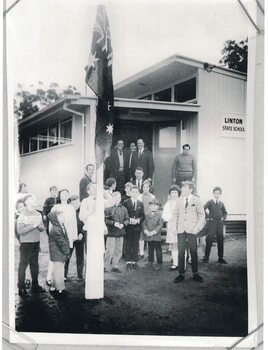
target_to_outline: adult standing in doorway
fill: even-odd
[[[137,149],[136,143],[135,142],[131,142],[129,146],[129,153],[128,168],[126,181],[129,181],[133,180],[134,176],[134,172],[135,170],[133,166],[133,156],[135,153]]]
[[[109,163],[110,169],[110,177],[115,179],[117,184],[117,188],[115,189],[118,191],[122,194],[124,190],[124,186],[126,181],[128,169],[129,159],[129,155],[128,151],[124,149],[124,143],[122,140],[118,140],[117,143],[116,148],[111,151]]]
[[[80,200],[82,203],[82,200],[88,197],[87,189],[87,185],[93,181],[93,177],[95,170],[95,168],[93,164],[88,164],[86,167],[86,171],[83,178],[80,181],[79,186]]]
[[[196,163],[195,159],[189,152],[191,148],[190,144],[185,144],[181,147],[183,148],[183,152],[180,154],[176,156],[173,166],[172,170],[172,174],[173,182],[175,183],[181,188],[183,180],[184,181],[190,181],[195,182],[196,172]]]
[[[152,182],[152,180],[154,169],[154,162],[152,152],[147,148],[145,148],[145,144],[143,140],[144,139],[138,139],[137,144],[137,151],[134,153],[133,158],[133,170],[138,169],[136,168],[141,167],[143,169],[144,175],[144,179],[149,181]]]

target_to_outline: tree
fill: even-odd
[[[57,100],[67,95],[80,95],[80,94],[75,87],[70,85],[64,89],[60,89],[58,84],[54,82],[50,84],[48,89],[44,89],[44,84],[41,80],[37,83],[39,87],[32,92],[23,89],[23,85],[18,83],[18,91],[15,96],[14,101],[14,113],[18,119],[22,119],[53,103]],[[32,84],[30,87],[35,88]]]
[[[223,50],[221,51],[222,55],[223,55],[221,60],[219,62],[220,64],[224,63],[228,68],[242,72],[247,72],[248,52],[248,39],[244,39],[246,40],[240,41],[238,44],[235,40],[231,40],[225,41]]]

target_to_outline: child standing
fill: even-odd
[[[223,258],[224,250],[224,241],[223,226],[223,222],[227,216],[227,212],[224,204],[220,199],[223,190],[219,187],[215,187],[213,190],[213,196],[214,198],[210,200],[205,204],[204,208],[206,212],[208,220],[208,229],[207,227],[208,233],[206,239],[206,244],[205,257],[203,258],[203,262],[208,263],[209,259],[210,252],[215,234],[217,238],[218,256],[218,262],[222,264],[227,264],[226,260]]]
[[[144,182],[142,185],[142,193],[138,196],[138,200],[142,201],[144,208],[144,214],[146,215],[150,213],[149,203],[156,197],[151,193],[150,192],[151,187],[149,181],[144,181]],[[139,258],[142,259],[144,258],[144,241],[143,234],[141,231],[139,242]]]
[[[160,204],[157,199],[152,199],[149,204],[149,208],[150,212],[146,215],[145,214],[145,219],[143,223],[143,228],[144,240],[148,242],[149,267],[152,266],[154,261],[154,251],[156,252],[157,264],[158,265],[154,265],[154,270],[159,270],[162,263],[161,235],[161,231],[163,226],[163,222],[159,208]]]
[[[44,290],[38,283],[39,266],[38,262],[40,246],[40,232],[44,230],[44,226],[42,222],[42,217],[40,213],[36,210],[36,200],[34,196],[29,194],[24,197],[23,201],[25,208],[22,209],[20,214],[17,220],[17,231],[20,237],[20,260],[18,272],[18,278],[19,296],[27,296],[27,292],[25,288],[25,271],[29,263],[32,279],[32,284],[31,291],[37,293],[44,292]]]
[[[65,220],[65,215],[63,211],[56,209],[48,215],[49,219],[52,224],[52,227],[49,234],[49,247],[50,259],[53,263],[53,275],[52,286],[49,290],[57,297],[64,297],[67,293],[65,289],[64,276],[64,265],[68,258],[70,253],[69,242],[64,224]]]
[[[131,197],[130,193],[131,189],[133,186],[134,185],[130,182],[127,182],[124,187],[125,191],[125,195],[122,196],[121,202],[123,203],[123,202]]]
[[[113,199],[115,203],[113,207],[105,209],[105,222],[107,226],[108,230],[108,235],[106,243],[105,259],[104,260],[105,266],[105,270],[108,271],[111,261],[112,263],[112,271],[119,273],[121,272],[118,265],[120,259],[122,255],[123,243],[123,238],[126,233],[125,229],[129,223],[129,216],[126,208],[121,205],[121,196],[120,192],[113,192]]]
[[[176,207],[178,204],[179,197],[181,192],[178,186],[176,185],[172,185],[169,190],[169,197],[167,202],[164,207],[162,215],[163,220],[168,223],[167,224],[167,228],[166,243],[169,243],[170,245],[171,252],[172,256],[172,264],[169,268],[170,271],[174,271],[178,269],[178,245],[176,225],[177,223],[177,218],[175,212]]]

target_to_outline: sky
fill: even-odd
[[[221,57],[221,51],[226,40],[233,39],[238,41],[243,40],[247,37],[249,22],[237,0],[125,0],[101,1],[106,7],[110,24],[113,52],[113,73],[114,83],[121,81],[138,72],[176,53],[180,55],[211,63],[218,64]],[[57,82],[63,89],[69,85],[75,86],[83,95],[85,91],[85,72],[84,68],[87,62],[91,44],[92,32],[95,20],[97,6],[100,2],[88,0],[21,0],[8,14],[7,23],[8,61],[9,83],[13,85],[15,93],[19,83],[26,88],[32,84],[36,87],[39,80],[48,86],[51,82]],[[14,1],[8,0],[7,6]]]

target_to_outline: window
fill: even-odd
[[[177,130],[176,126],[171,126],[167,127],[164,127],[159,129],[159,148],[176,148],[177,146]]]
[[[152,95],[146,95],[146,96],[139,98],[141,100],[152,100]]]
[[[175,84],[174,97],[175,102],[185,102],[193,100],[197,99],[196,98],[196,78],[192,78],[192,79],[185,81],[176,85]]]
[[[20,136],[20,142],[19,146],[20,154],[25,154],[57,146],[66,144],[72,142],[72,117],[67,119],[54,123],[43,129],[36,131],[30,135],[24,135]]]
[[[154,94],[154,100],[159,101],[164,101],[171,102],[171,88],[165,90],[163,90]]]
[[[72,139],[72,119],[68,119],[70,120],[65,121],[60,124],[60,144],[65,144],[71,141]]]

